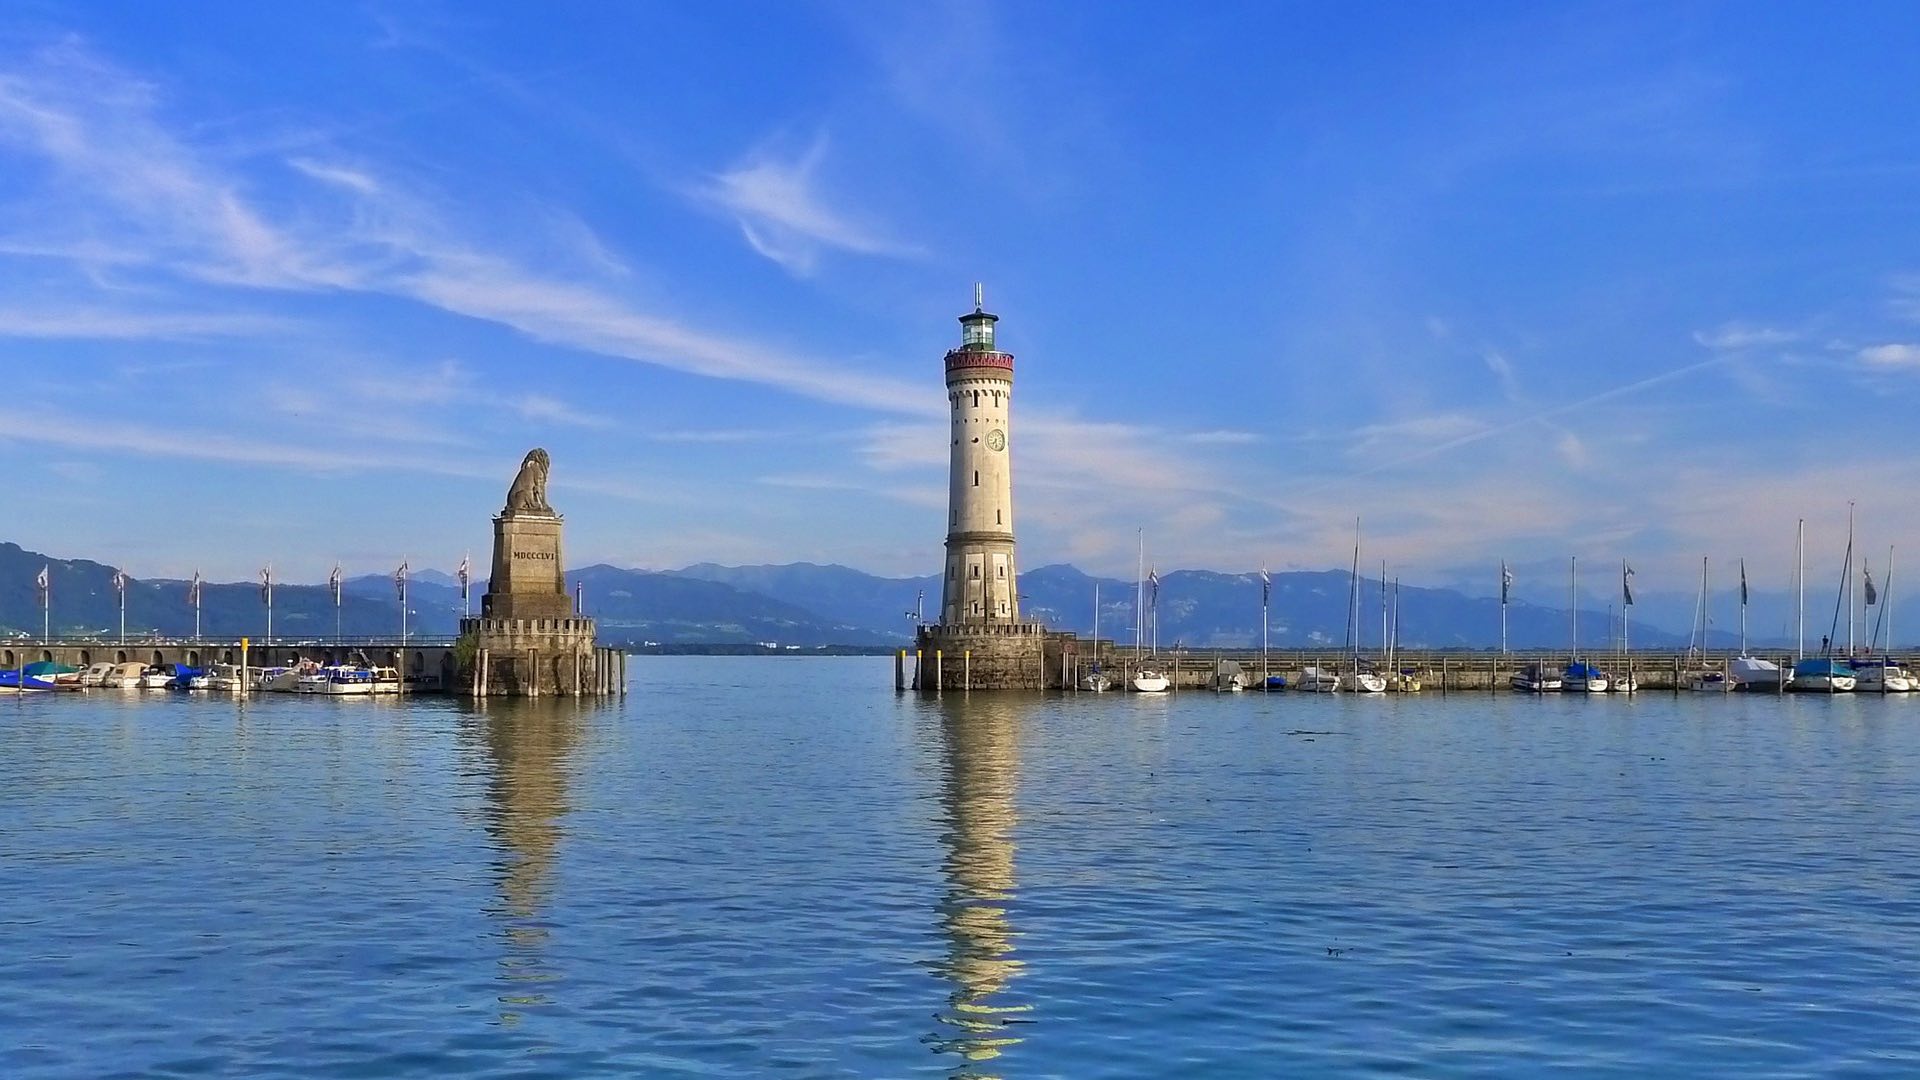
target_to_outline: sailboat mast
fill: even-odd
[[[1380,585],[1380,593],[1382,624],[1382,639],[1383,655],[1391,659],[1391,642],[1388,607],[1387,584],[1387,564],[1383,558]]]
[[[1708,598],[1710,594],[1709,575],[1709,560],[1708,556],[1703,556],[1703,561],[1701,613],[1701,642],[1703,655],[1709,648],[1709,636],[1711,624],[1710,615],[1708,608]]]
[[[1355,539],[1350,575],[1350,586],[1349,607],[1347,615],[1347,644],[1357,662],[1360,648],[1358,625],[1358,581],[1357,572],[1360,550],[1360,518],[1356,516]]]
[[[1140,561],[1133,566],[1133,663],[1140,663],[1140,643],[1146,640],[1144,621],[1146,621],[1146,531],[1143,527],[1140,531]]]
[[[1795,656],[1796,664],[1804,655],[1804,518],[1797,521],[1796,552],[1796,560],[1794,577],[1796,593],[1795,605],[1796,621],[1796,645]]]
[[[1854,544],[1854,503],[1850,500],[1849,508],[1847,549],[1843,572],[1846,576],[1847,588],[1848,623],[1848,655],[1852,656],[1855,651],[1855,616],[1857,609],[1855,603],[1855,583],[1851,571],[1851,560]]]
[[[1578,656],[1577,643],[1577,556],[1570,556],[1570,650],[1571,654],[1570,661],[1577,661]]]

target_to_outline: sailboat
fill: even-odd
[[[1731,686],[1726,673],[1706,670],[1702,664],[1709,620],[1706,613],[1706,601],[1709,585],[1709,566],[1708,557],[1703,556],[1701,581],[1696,600],[1696,608],[1688,645],[1688,659],[1697,666],[1686,677],[1686,684],[1689,690],[1697,692],[1726,692]]]
[[[1628,630],[1629,618],[1628,610],[1633,604],[1630,582],[1633,571],[1623,558],[1621,584],[1622,592],[1620,650],[1618,669],[1609,674],[1608,692],[1631,694],[1638,690],[1637,682],[1630,673],[1631,662]]]
[[[1802,692],[1823,693],[1852,692],[1858,683],[1850,667],[1833,656],[1832,638],[1838,629],[1838,609],[1851,585],[1851,571],[1853,547],[1853,515],[1851,502],[1849,512],[1848,542],[1843,562],[1841,586],[1836,595],[1836,609],[1822,657],[1816,658],[1798,658],[1794,665],[1791,689]],[[1798,560],[1804,564],[1804,525],[1802,521]],[[1801,566],[1800,592],[1804,594],[1804,572]],[[1849,608],[1849,635],[1852,630],[1852,612]],[[1803,607],[1803,599],[1797,603]]]
[[[1136,660],[1135,671],[1128,683],[1133,691],[1143,693],[1162,693],[1170,689],[1170,679],[1143,656],[1145,607],[1145,589],[1144,534],[1142,530],[1136,580]]]
[[[1728,678],[1734,690],[1765,691],[1778,691],[1784,682],[1790,682],[1792,676],[1791,669],[1783,669],[1776,663],[1749,655],[1746,640],[1748,593],[1743,557],[1740,562],[1740,641],[1739,654],[1729,662]]]
[[[1079,689],[1096,693],[1108,691],[1112,686],[1112,680],[1101,669],[1097,658],[1099,646],[1099,619],[1100,609],[1099,582],[1096,578],[1094,586],[1094,596],[1092,638],[1093,646],[1096,651],[1096,658],[1091,668],[1079,681]]]
[[[1562,689],[1569,692],[1604,693],[1609,686],[1605,673],[1593,665],[1580,660],[1577,644],[1578,609],[1577,588],[1577,556],[1570,557],[1570,660],[1563,673]]]
[[[1352,649],[1349,670],[1338,677],[1338,689],[1342,691],[1365,693],[1385,693],[1386,680],[1375,672],[1362,669],[1360,636],[1358,566],[1360,551],[1360,521],[1357,517],[1352,568],[1350,574],[1350,599],[1348,617],[1348,643]]]
[[[1866,580],[1866,605],[1870,607],[1878,605],[1880,610],[1869,643],[1867,657],[1855,657],[1850,664],[1857,677],[1856,689],[1861,692],[1880,693],[1905,693],[1920,689],[1920,684],[1885,652],[1875,650],[1881,639],[1881,629],[1886,628],[1889,651],[1892,643],[1892,619],[1891,615],[1893,564],[1893,550],[1890,546],[1885,579],[1877,597],[1869,575]]]
[[[1387,687],[1390,691],[1411,693],[1422,690],[1422,684],[1416,672],[1410,669],[1403,670],[1398,667],[1398,644],[1400,625],[1400,585],[1397,577],[1393,584],[1391,625],[1387,635],[1388,645],[1386,651]],[[1383,582],[1386,577],[1383,565]]]

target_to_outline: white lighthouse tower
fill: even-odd
[[[975,310],[961,316],[962,344],[945,355],[945,378],[950,407],[950,469],[949,512],[941,620],[949,628],[1020,623],[1013,521],[1010,408],[1014,356],[995,348],[996,315],[983,310],[983,287],[976,285]]]

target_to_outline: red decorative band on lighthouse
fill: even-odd
[[[1013,368],[1014,356],[1010,354],[1001,352],[971,351],[964,349],[957,349],[948,351],[945,357],[945,370],[950,373],[960,369],[975,368],[997,369],[1010,373]]]

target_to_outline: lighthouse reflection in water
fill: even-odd
[[[936,1049],[963,1059],[954,1076],[997,1077],[997,1060],[1022,1041],[1022,1025],[1031,1022],[1031,1005],[1022,1002],[1017,992],[1023,964],[1018,955],[1018,933],[1013,920],[1018,888],[1015,838],[1023,696],[964,695],[946,698],[937,704],[946,770],[943,786],[946,894],[939,913],[950,948],[943,970],[952,987],[932,1041]]]

